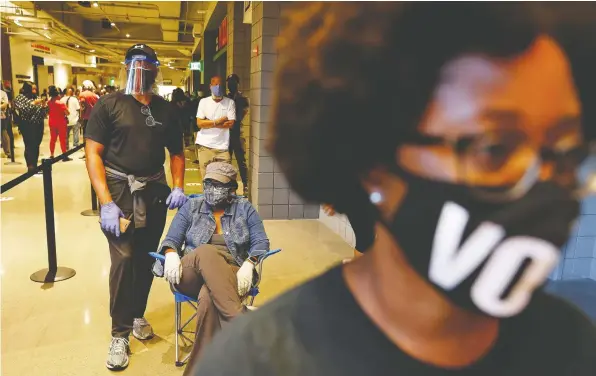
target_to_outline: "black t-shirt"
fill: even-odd
[[[191,374],[197,376],[362,376],[386,375],[415,376],[596,376],[596,329],[584,315],[567,303],[550,295],[540,294],[520,316],[502,321],[498,340],[491,351],[474,365],[458,370],[444,370],[419,361],[403,352],[384,335],[363,312],[345,285],[340,266],[287,293],[256,311],[241,316],[219,334],[205,351]]]
[[[234,93],[228,92],[227,97],[235,101],[236,115],[236,120],[232,129],[231,127],[231,132],[236,133],[240,133],[242,121],[244,116],[245,109],[249,108],[249,104],[248,99],[239,92]]]
[[[183,151],[182,140],[182,133],[177,121],[177,117],[173,112],[170,103],[161,97],[154,95],[149,106],[151,114],[155,121],[154,126],[147,125],[147,116],[140,111],[143,105],[130,95],[126,95],[120,92],[116,92],[100,98],[93,109],[85,131],[85,137],[97,142],[105,146],[104,157],[104,164],[125,173],[140,176],[146,176],[156,173],[162,168],[165,161],[165,153],[164,148],[168,148],[170,154],[179,154]]]

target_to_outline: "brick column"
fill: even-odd
[[[251,113],[250,166],[252,166],[250,184],[252,201],[263,219],[300,219],[305,218],[316,219],[319,215],[319,205],[307,205],[294,193],[289,189],[289,185],[284,176],[265,147],[268,137],[268,129],[271,118],[271,107],[273,100],[273,82],[274,72],[277,62],[276,38],[279,34],[282,13],[287,5],[285,3],[254,1],[253,6],[251,40],[250,85]]]
[[[243,23],[243,14],[244,16],[243,2],[227,2],[228,31],[227,62],[226,70],[228,74],[235,73],[240,77],[240,89],[244,96],[250,99],[250,75],[251,25]],[[243,136],[246,140],[247,164],[250,173],[252,164],[250,158],[250,140],[251,134],[250,130],[251,118],[251,111],[247,115],[243,120]]]

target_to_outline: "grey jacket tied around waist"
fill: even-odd
[[[135,194],[139,191],[143,190],[146,186],[148,182],[158,181],[163,184],[167,185],[164,168],[163,168],[157,173],[153,175],[145,177],[138,177],[131,174],[127,174],[106,166],[105,170],[107,177],[123,181],[127,181],[133,198],[133,213],[135,228],[142,228],[146,226],[146,204],[141,195]]]

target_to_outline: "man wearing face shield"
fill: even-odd
[[[231,164],[224,162],[213,162],[207,165],[204,183],[204,196],[192,198],[178,211],[164,240],[159,248],[161,253],[165,254],[166,260],[162,271],[158,262],[154,266],[154,273],[172,283],[177,290],[189,296],[198,297],[196,336],[190,363],[197,359],[205,345],[211,342],[212,337],[226,323],[246,310],[242,302],[249,290],[256,275],[255,268],[259,256],[269,250],[269,242],[259,215],[249,201],[235,195],[237,184],[237,173]]]
[[[126,55],[121,87],[125,90],[105,95],[99,99],[92,112],[85,131],[86,144],[85,149],[87,170],[101,205],[100,216],[101,227],[108,241],[111,260],[109,283],[110,291],[110,312],[112,319],[112,339],[106,364],[111,371],[128,367],[129,333],[141,341],[153,337],[152,326],[143,318],[153,277],[151,270],[152,259],[146,253],[156,249],[165,225],[167,209],[173,210],[181,207],[187,200],[183,190],[184,160],[181,129],[176,122],[169,103],[153,93],[152,89],[159,77],[159,62],[153,49],[142,43],[130,48]],[[170,168],[174,187],[171,191],[167,184],[164,167],[166,147],[170,154]]]

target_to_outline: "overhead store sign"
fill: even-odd
[[[45,54],[51,54],[52,52],[51,48],[47,46],[37,43],[31,43],[31,46],[35,52],[37,52]]]
[[[243,23],[252,24],[252,1],[244,1],[244,12]]]
[[[190,62],[189,67],[191,71],[203,71],[203,60],[195,62]]]
[[[219,27],[217,40],[216,41],[216,52],[219,51],[226,46],[227,46],[228,38],[228,22],[227,17],[225,17]]]

